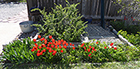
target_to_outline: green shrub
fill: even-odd
[[[90,62],[95,63],[106,62],[110,62],[115,61],[124,62],[134,60],[139,60],[140,54],[138,54],[140,51],[135,48],[128,46],[123,45],[119,45],[115,46],[113,43],[109,44],[100,44],[100,42],[96,42],[98,43],[84,43],[80,45],[79,46],[77,50],[72,50],[71,48],[70,54],[71,58],[73,55],[73,58],[71,62],[79,62],[77,61],[84,62]]]
[[[123,30],[128,32],[129,34],[134,33],[132,34],[137,34],[137,32],[140,32],[140,26],[136,25],[132,25],[124,26],[124,22],[122,21],[112,21],[111,24],[114,29],[118,31]]]
[[[17,63],[15,64],[25,63],[34,62],[36,59],[34,55],[32,53],[30,49],[33,47],[31,47],[32,41],[31,42],[30,38],[26,39],[23,39],[23,42],[19,40],[14,41],[14,42],[7,45],[4,49],[2,58],[11,63]]]
[[[140,46],[140,32],[137,32],[137,34],[128,34],[127,31],[125,31],[121,30],[117,33],[123,36],[125,38],[131,43],[137,46]]]
[[[52,9],[52,14],[50,11],[48,15],[47,14],[46,16],[47,12],[46,13],[44,8],[44,10],[41,10],[37,8],[31,11],[39,10],[42,15],[44,16],[43,23],[44,24],[34,24],[34,26],[36,26],[39,31],[39,33],[43,34],[50,35],[54,36],[55,39],[63,39],[69,41],[81,41],[80,36],[81,38],[81,34],[87,33],[83,30],[88,26],[82,21],[81,20],[82,16],[79,14],[78,16],[77,12],[78,14],[78,9],[76,9],[76,8],[78,4],[71,4],[71,6],[67,0],[65,1],[67,2],[66,7],[63,8],[62,5],[56,5],[55,9]]]

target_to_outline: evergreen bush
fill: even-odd
[[[52,8],[52,12],[49,12],[47,16],[46,14],[48,13],[44,11],[46,10],[44,9],[45,10],[41,10],[37,8],[36,8],[31,11],[39,10],[42,15],[44,16],[43,23],[44,24],[34,24],[35,28],[36,26],[37,28],[39,32],[39,33],[48,35],[52,35],[52,36],[56,38],[54,39],[62,39],[73,42],[74,41],[81,41],[80,36],[81,38],[81,34],[87,33],[83,30],[87,27],[86,22],[81,21],[82,16],[79,14],[78,13],[78,9],[76,9],[76,8],[79,3],[75,4],[71,4],[66,0],[67,4],[66,3],[66,7],[63,8],[62,5],[56,5],[56,7],[54,8]]]

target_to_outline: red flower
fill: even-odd
[[[35,43],[35,46],[38,47],[37,43]]]
[[[34,50],[37,50],[37,47],[33,47]]]
[[[74,46],[74,44],[71,45]]]
[[[46,41],[45,39],[44,44],[47,44],[47,40]]]
[[[46,52],[46,49],[41,50],[44,52]]]
[[[92,46],[92,50],[95,50],[94,46],[93,48]]]
[[[66,46],[68,46],[68,43],[66,43]]]
[[[64,46],[62,47],[66,49],[68,47]]]
[[[135,21],[135,19],[132,20]]]
[[[53,56],[58,52],[54,50],[52,54]]]
[[[63,47],[59,46],[60,49]]]
[[[51,45],[52,48],[54,48],[54,45]]]
[[[92,54],[87,55],[90,57],[91,55]]]
[[[53,40],[52,38],[52,42],[55,42],[54,38]]]
[[[50,45],[51,44],[47,44],[48,48]]]
[[[31,49],[32,53],[34,50],[35,49]]]
[[[113,43],[111,43],[110,46],[113,46]]]
[[[76,47],[73,47],[73,51],[75,48]]]
[[[40,41],[42,41],[46,38],[41,38]]]
[[[52,36],[50,34],[49,39],[52,39]]]
[[[88,47],[91,48],[91,46]]]
[[[49,49],[50,54],[52,51],[52,49]]]
[[[47,47],[45,48],[48,50],[51,48]]]
[[[84,43],[82,43],[81,46],[82,48],[84,45]]]
[[[117,50],[116,46],[115,48],[114,46],[114,50]]]
[[[33,39],[34,42],[36,42],[36,39]]]
[[[70,43],[70,47],[72,44],[73,43]]]
[[[94,52],[92,49],[92,54]]]
[[[63,39],[61,39],[61,42],[65,41]],[[65,42],[66,42],[66,41]]]
[[[86,52],[86,49],[85,50]]]
[[[36,51],[39,53],[40,51],[41,50]]]
[[[44,52],[40,52],[40,55],[44,54],[42,53]]]
[[[86,47],[83,48],[86,49]]]
[[[43,47],[39,46],[39,50],[40,49]]]
[[[134,18],[132,17],[131,17],[132,19]]]
[[[35,54],[38,56],[40,56],[40,53]]]
[[[98,42],[95,43],[98,44]]]
[[[40,44],[43,46],[41,47],[46,47],[46,45],[44,44]]]
[[[38,35],[38,38],[41,38],[41,35]]]
[[[59,47],[55,46],[56,49]]]
[[[96,51],[96,50],[97,49],[93,50]]]
[[[106,49],[108,47],[103,47]]]
[[[52,42],[47,43],[50,44],[52,44]]]
[[[66,40],[65,42],[64,40],[63,45],[66,44]]]
[[[62,53],[63,53],[63,50],[59,51]]]
[[[90,52],[90,49],[88,49],[88,52]]]

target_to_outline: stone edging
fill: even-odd
[[[115,35],[117,35],[119,38],[121,40],[125,43],[132,47],[133,47],[137,48],[132,44],[126,39],[121,35],[119,34],[118,33],[111,25],[109,27]]]

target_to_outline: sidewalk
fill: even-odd
[[[21,31],[19,24],[19,23],[24,21],[28,21],[28,19],[27,10],[25,10],[23,11],[16,16],[12,17],[9,18],[4,20],[0,20],[0,54],[2,52],[3,46],[1,45],[6,44],[7,44],[13,40]]]

